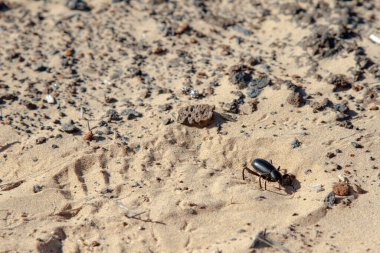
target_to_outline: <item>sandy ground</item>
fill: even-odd
[[[299,5],[291,1],[133,1],[60,1],[56,0],[34,1],[0,1],[0,252],[378,252],[380,244],[380,164],[380,116],[380,46],[369,39],[370,34],[380,35],[379,17],[380,1],[300,1]],[[251,161],[256,158],[270,160],[285,173],[294,175],[293,185],[279,188],[276,182],[268,182],[266,191],[260,189],[258,178],[248,172],[242,180],[242,170],[245,162],[252,171]],[[184,125],[177,121],[179,108],[199,104],[215,106],[214,115],[204,127]],[[350,189],[347,197],[338,196],[329,206],[324,200],[338,181],[345,181]],[[266,238],[278,246],[271,247],[262,243],[250,248],[257,234],[264,229],[267,233]],[[93,136],[89,136],[88,123]]]

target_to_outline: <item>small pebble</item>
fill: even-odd
[[[327,193],[329,194],[325,197],[324,202],[328,207],[332,207],[335,202],[336,199],[335,194],[334,192],[329,192],[331,193]]]
[[[36,139],[36,143],[37,145],[45,143],[47,139],[46,137],[40,137]]]
[[[73,133],[78,131],[78,128],[77,128],[72,120],[69,120],[68,123],[64,124],[61,126],[61,130],[67,133]]]
[[[130,120],[140,117],[142,117],[142,114],[133,109],[126,109],[124,110],[123,110],[121,114],[128,117],[126,118],[129,120]]]
[[[36,193],[40,192],[41,191],[43,187],[39,185],[34,185],[33,188],[33,192]]]
[[[355,148],[362,148],[364,147],[360,144],[356,142],[351,142],[352,146]]]
[[[292,140],[291,147],[294,149],[300,147],[302,143],[297,139],[296,138],[293,142]]]

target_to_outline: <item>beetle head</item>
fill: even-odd
[[[293,186],[293,181],[295,178],[295,176],[290,174],[285,174],[282,176],[281,185],[284,186]]]

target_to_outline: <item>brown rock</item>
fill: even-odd
[[[71,48],[67,50],[65,54],[67,56],[65,57],[70,57],[74,55],[75,53],[75,49]]]
[[[349,192],[349,185],[347,183],[343,182],[338,182],[333,185],[333,191],[336,195],[341,196],[348,196]]]
[[[324,98],[321,102],[312,102],[310,105],[314,112],[321,111],[323,110],[331,104],[331,102],[328,98]]]
[[[334,75],[336,74],[332,74],[327,77],[327,82],[330,84],[334,85],[333,91],[340,91],[350,89],[352,85],[350,80],[344,75],[340,74]]]
[[[196,126],[203,127],[208,125],[213,122],[212,121],[213,119],[215,106],[213,106],[205,104],[201,104],[197,105],[191,105],[180,108],[178,112],[177,122],[187,125],[192,126]]]
[[[300,107],[304,104],[304,100],[302,96],[299,92],[293,92],[288,96],[287,101],[288,103],[295,106],[296,107]]]

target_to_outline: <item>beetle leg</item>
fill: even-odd
[[[264,188],[266,191],[266,182],[268,181],[264,180]]]
[[[247,166],[244,166],[242,172],[242,176],[243,180],[245,180],[244,171],[245,173],[246,167]]]
[[[259,178],[259,184],[261,190],[262,188],[261,179],[261,175]]]
[[[280,172],[280,165],[277,170]]]

